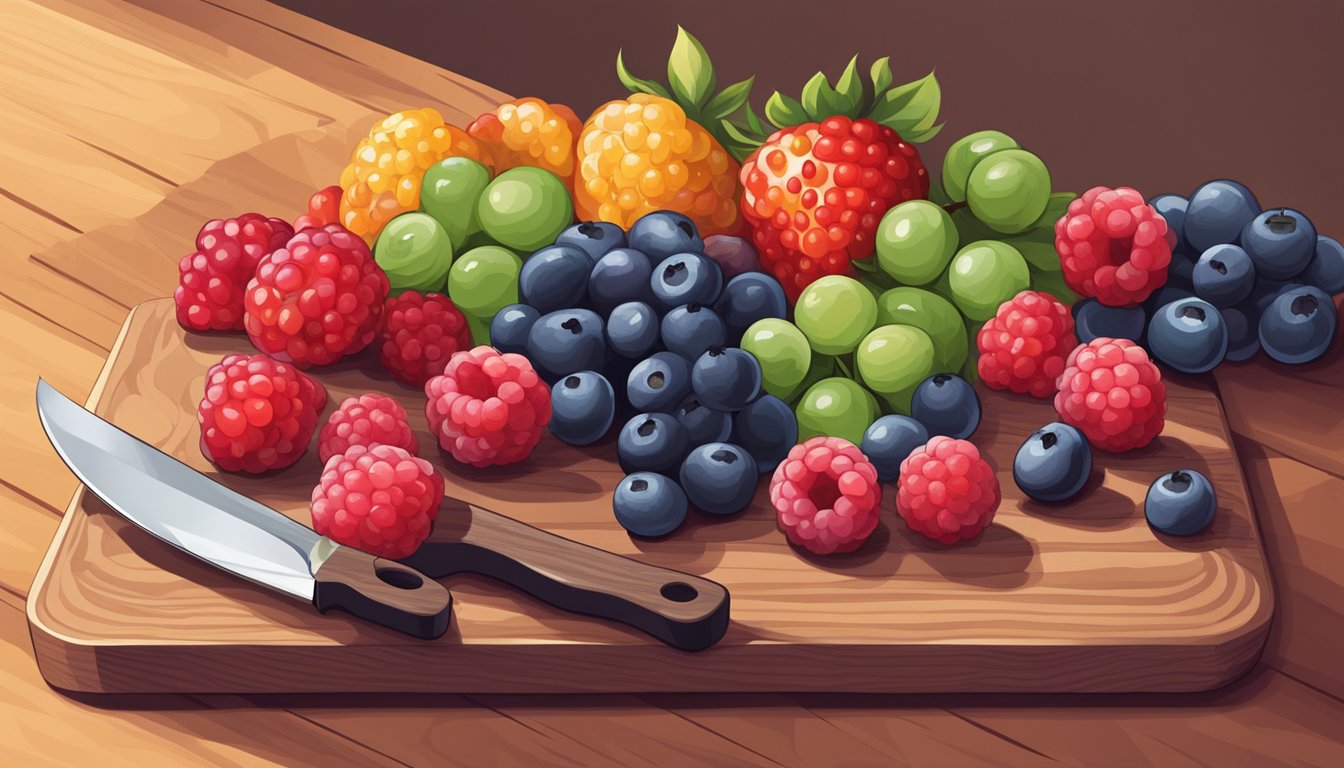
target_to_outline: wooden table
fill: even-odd
[[[937,765],[1344,764],[1344,667],[1337,655],[1344,608],[1344,424],[1336,414],[1344,360],[1288,371],[1259,363],[1221,368],[1216,376],[1274,570],[1279,618],[1261,663],[1248,677],[1219,692],[1178,696],[621,696],[548,698],[491,696],[151,697],[73,699],[51,691],[37,673],[24,619],[24,597],[75,484],[40,432],[33,408],[32,386],[39,374],[73,396],[87,394],[130,305],[170,291],[179,243],[207,217],[297,202],[333,169],[310,148],[346,144],[376,115],[407,105],[442,104],[448,121],[461,124],[502,96],[493,89],[259,1],[83,0],[0,1],[0,372],[5,459],[0,475],[0,765],[92,764],[613,765],[742,764],[756,765],[901,764]]]

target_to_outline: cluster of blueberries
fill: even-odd
[[[1098,336],[1126,338],[1142,343],[1159,361],[1176,370],[1189,373],[1209,372],[1224,360],[1245,361],[1262,349],[1278,362],[1297,364],[1309,362],[1322,356],[1333,339],[1339,320],[1331,297],[1344,291],[1344,246],[1334,238],[1318,234],[1309,217],[1292,208],[1263,208],[1249,189],[1236,181],[1216,180],[1199,186],[1189,198],[1164,193],[1149,202],[1166,220],[1176,239],[1167,283],[1141,306],[1128,309],[1105,307],[1091,299],[1074,305],[1078,339],[1084,343]]]
[[[627,232],[607,222],[585,222],[566,229],[555,242],[528,257],[519,275],[519,302],[496,313],[489,333],[496,349],[524,354],[552,388],[551,433],[568,444],[589,445],[603,438],[619,418],[625,420],[617,441],[619,463],[627,474],[612,498],[617,521],[633,534],[652,537],[668,534],[683,522],[691,505],[708,515],[730,515],[750,505],[760,474],[772,471],[797,441],[797,420],[786,402],[762,392],[762,372],[755,357],[735,346],[749,325],[765,317],[785,318],[789,304],[779,283],[757,269],[754,251],[734,237],[709,249],[689,218],[664,210],[643,216]]]

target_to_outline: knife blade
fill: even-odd
[[[411,567],[339,545],[278,512],[232,490],[82,408],[41,379],[36,393],[38,417],[54,449],[76,477],[115,512],[159,539],[215,567],[278,592],[314,604],[320,612],[337,607],[371,621],[427,639],[444,634],[451,614],[451,596],[444,587]]]

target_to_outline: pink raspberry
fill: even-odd
[[[541,432],[551,419],[551,402],[549,389],[526,358],[514,353],[501,353],[489,346],[479,346],[468,351],[458,352],[451,357],[442,375],[431,378],[425,385],[427,397],[426,414],[430,429],[443,449],[457,461],[479,467],[511,464],[527,458],[540,440]]]
[[[826,554],[854,551],[866,541],[877,525],[881,490],[874,467],[853,443],[838,437],[817,436],[793,447],[785,459],[776,469],[770,484],[770,500],[777,514],[777,524],[792,544],[817,554]]]
[[[979,377],[990,388],[1030,394],[1038,398],[1048,398],[1055,392],[1058,376],[1063,371],[1066,356],[1077,343],[1074,333],[1074,321],[1068,308],[1049,294],[1027,290],[1003,303],[994,317],[983,325],[977,337]]]
[[[1000,486],[994,470],[982,457],[973,442],[936,435],[923,446],[914,450],[901,464],[896,503],[897,511],[911,529],[945,544],[973,538],[991,523],[1001,500]]]
[[[1093,447],[1110,452],[1123,452],[1146,445],[1163,430],[1166,392],[1160,371],[1142,347],[1129,340],[1101,337],[1079,346],[1070,354],[1059,382],[1059,391],[1054,400],[1055,409],[1063,421],[1079,429]]]
[[[368,446],[378,444],[393,445],[414,454],[418,452],[418,441],[410,425],[406,411],[398,402],[390,397],[374,393],[368,393],[345,399],[324,425],[319,435],[319,459],[324,463],[333,456],[345,452],[354,445]]]
[[[257,213],[245,213],[235,218],[209,221],[200,230],[195,240],[196,250],[182,258],[179,264],[179,284],[174,293],[178,322],[185,328],[198,331],[217,330],[242,330],[244,326],[244,291],[262,258],[285,244],[293,234],[290,224],[280,219],[265,217]]]
[[[382,363],[396,379],[421,388],[431,377],[442,373],[450,357],[455,353],[472,347],[472,339],[466,317],[449,298],[438,293],[423,293],[408,291],[387,299],[384,312],[384,324],[379,336],[379,352]]]
[[[1172,247],[1166,220],[1134,189],[1095,187],[1070,203],[1066,214],[1055,225],[1055,245],[1060,258],[1064,278],[1069,287],[1082,297],[1093,297],[1106,306],[1135,307],[1166,282]]]
[[[319,483],[312,492],[310,512],[314,530],[340,544],[356,547],[375,556],[398,559],[411,555],[430,534],[444,494],[444,480],[428,461],[413,456],[402,448],[388,445],[356,445],[326,461]]]
[[[261,473],[290,466],[304,453],[327,400],[325,388],[293,366],[262,355],[231,354],[207,370],[203,397],[198,406],[201,451],[205,456],[223,470]]]

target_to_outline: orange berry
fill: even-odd
[[[538,167],[555,174],[572,187],[577,155],[576,145],[582,124],[571,108],[560,104],[550,104],[533,96],[503,103],[493,111],[482,114],[468,126],[467,133],[484,147],[492,158],[495,171],[500,172],[519,166]]]

